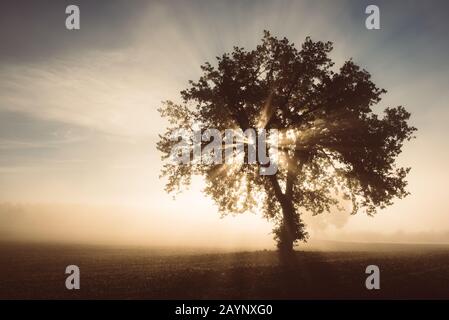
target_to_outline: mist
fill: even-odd
[[[155,212],[150,209],[119,206],[104,206],[65,204],[20,204],[2,203],[0,207],[0,241],[40,242],[124,246],[134,246],[243,250],[276,249],[271,233],[271,224],[257,215],[249,214],[219,218],[216,212],[211,212],[207,218],[199,221],[188,212],[174,213],[167,210]],[[398,231],[389,233],[350,231],[344,228],[351,216],[343,212],[316,216],[306,215],[304,219],[312,239],[308,244],[299,244],[300,249],[316,248],[325,249],[335,249],[335,246],[330,246],[323,241],[334,241],[368,243],[449,243],[449,232],[410,232]]]

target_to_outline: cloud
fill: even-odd
[[[25,113],[42,120],[51,120],[88,128],[111,134],[130,136],[136,135],[140,136],[148,134],[151,130],[150,119],[156,115],[156,108],[159,103],[159,99],[155,99],[153,92],[157,92],[157,86],[151,87],[152,80],[144,81],[141,75],[129,68],[116,66],[124,60],[123,56],[115,54],[92,55],[86,58],[89,62],[83,59],[77,61],[56,63],[38,67],[24,66],[18,66],[4,67],[1,72],[4,77],[0,84],[0,110]],[[115,69],[109,66],[115,64]]]

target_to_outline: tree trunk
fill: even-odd
[[[280,227],[279,234],[278,246],[279,250],[285,253],[289,253],[293,252],[293,246],[296,239],[297,230],[295,230],[296,226],[295,221],[295,211],[292,202],[284,197],[281,202],[282,212],[282,222]]]
[[[277,246],[280,251],[286,253],[293,253],[293,245],[297,237],[298,233],[296,229],[298,227],[295,221],[295,211],[292,200],[289,194],[284,194],[281,189],[278,182],[276,177],[274,176],[268,176],[273,187],[275,195],[281,206],[282,210],[282,221],[279,228],[276,232],[278,242]]]

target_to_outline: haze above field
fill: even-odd
[[[17,241],[97,244],[117,246],[138,246],[186,249],[235,250],[274,249],[270,224],[254,215],[243,215],[221,219],[212,213],[202,216],[200,220],[195,220],[196,211],[168,211],[151,212],[146,209],[124,207],[69,205],[4,205],[0,206],[0,241]],[[387,243],[383,249],[394,248],[391,243],[449,244],[449,232],[387,232],[351,230],[351,223],[346,220],[350,217],[339,212],[332,215],[314,216],[307,215],[305,219],[311,234],[311,240],[306,244],[301,244],[300,249],[323,250],[368,250],[373,247],[373,243]]]
[[[163,99],[179,100],[179,91],[185,88],[189,79],[197,79],[201,71],[199,66],[238,45],[250,49],[257,45],[265,28],[299,45],[309,34],[314,40],[333,41],[335,49],[332,56],[338,65],[350,57],[372,74],[376,84],[388,90],[377,110],[389,106],[404,105],[412,114],[411,124],[418,128],[418,138],[407,145],[399,160],[400,165],[413,167],[408,179],[411,196],[382,211],[375,218],[341,213],[306,218],[312,238],[349,241],[426,242],[449,242],[448,195],[447,187],[449,155],[447,145],[449,114],[447,107],[449,91],[449,65],[447,61],[449,26],[446,16],[449,9],[447,1],[377,1],[381,11],[381,30],[369,31],[364,28],[366,1],[243,1],[197,1],[131,2],[113,1],[78,1],[81,11],[81,31],[67,31],[64,26],[66,2],[43,2],[15,1],[1,7],[0,20],[0,189],[0,238],[13,239],[164,245],[178,245],[263,248],[273,246],[270,224],[254,214],[219,219],[215,205],[201,194],[202,180],[195,180],[191,189],[175,201],[163,191],[164,181],[158,178],[161,163],[155,147],[157,136],[165,127],[156,110]]]

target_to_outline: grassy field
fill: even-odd
[[[160,299],[164,298],[187,299],[289,299],[334,298],[391,299],[438,298],[449,299],[449,247],[432,245],[343,245],[326,251],[310,250],[297,252],[294,262],[287,266],[280,263],[277,253],[272,251],[240,252],[234,253],[187,250],[183,251],[141,248],[120,248],[93,246],[18,244],[5,243],[0,246],[0,299],[52,299],[56,298],[69,299],[111,299]],[[65,267],[71,264],[79,265],[81,272],[81,289],[69,291],[65,287]],[[381,273],[381,289],[368,291],[365,287],[365,267],[371,264],[379,265]]]

